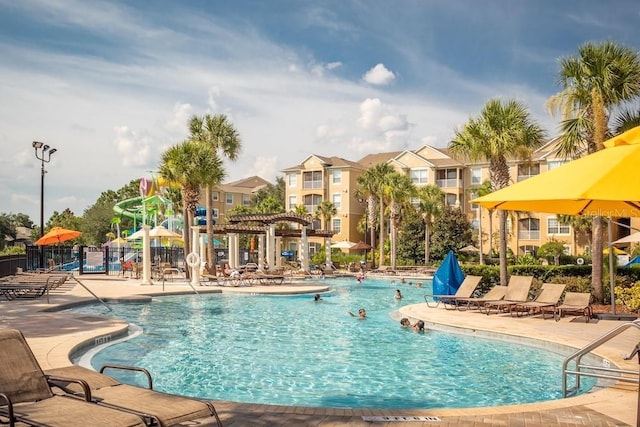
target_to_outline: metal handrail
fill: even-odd
[[[630,328],[633,327],[640,329],[640,320],[636,320],[631,322],[625,323],[608,332],[581,349],[566,357],[563,363],[562,387],[563,393],[563,397],[567,397],[576,393],[580,387],[582,377],[589,377],[609,379],[637,384],[640,384],[640,373],[637,371],[633,371],[616,368],[612,368],[609,366],[599,366],[583,364],[582,357],[620,334]],[[575,375],[575,383],[572,387],[568,387],[568,375]],[[568,366],[571,361],[575,363],[575,369],[569,369]],[[596,372],[585,372],[585,368]],[[622,374],[631,375],[632,377],[626,376],[622,376]]]

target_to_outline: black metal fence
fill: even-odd
[[[0,277],[3,277],[11,275],[16,274],[19,268],[26,271],[27,260],[26,255],[22,254],[18,255],[8,255],[0,256]]]
[[[53,267],[57,270],[77,271],[81,274],[94,274],[117,275],[121,272],[121,261],[128,262],[141,262],[143,257],[141,248],[133,248],[129,247],[113,248],[106,246],[102,248],[79,246],[47,246],[43,247],[35,246],[27,246],[23,269],[31,271],[41,268],[48,269]],[[152,264],[163,263],[169,263],[174,267],[185,267],[185,258],[183,248],[151,247],[150,252]],[[40,250],[44,250],[45,266],[40,266]]]

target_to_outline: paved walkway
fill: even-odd
[[[619,383],[610,387],[572,398],[534,404],[460,409],[406,410],[401,411],[379,410],[359,410],[258,405],[221,401],[216,401],[216,407],[225,426],[410,426],[602,426],[636,426],[638,399],[638,386]],[[21,329],[44,369],[70,365],[69,355],[79,349],[109,340],[127,331],[125,322],[95,316],[50,312],[61,306],[80,304],[94,299],[83,286],[69,285],[52,295],[33,301],[0,301],[0,327],[9,327]],[[514,318],[501,314],[484,315],[476,311],[451,311],[440,308],[430,309],[424,303],[401,307],[402,314],[410,318],[424,320],[430,329],[446,330],[492,337],[508,336],[513,340],[527,341],[533,339],[550,349],[563,345],[580,348],[619,325],[617,321],[593,320],[589,323],[576,322],[572,316],[556,322],[535,317]],[[162,285],[142,286],[138,280],[98,276],[81,276],[80,281],[92,292],[104,300],[143,298],[156,295],[194,292],[185,282],[167,282],[163,290]],[[303,282],[279,285],[240,287],[198,286],[198,292],[313,293],[326,290],[328,282]],[[640,331],[632,328],[596,350],[596,354],[625,369],[637,370],[639,366],[636,361],[624,361],[623,357],[640,339]],[[200,426],[213,425],[210,420],[203,420]]]

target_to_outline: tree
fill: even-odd
[[[379,233],[378,245],[379,251],[379,266],[384,265],[384,226],[385,188],[387,176],[395,172],[392,166],[387,163],[380,163],[369,168],[364,171],[357,180],[361,194],[366,195],[367,199],[367,206],[371,228],[372,246],[374,245],[375,239],[374,228],[375,220],[378,219]],[[376,204],[378,206],[379,214],[375,213]]]
[[[10,237],[15,240],[16,234],[16,227],[9,215],[2,213],[4,214],[0,214],[0,249],[4,248],[5,242],[5,237]]]
[[[189,225],[194,225],[194,216],[200,196],[200,187],[215,184],[221,182],[225,175],[222,162],[215,151],[209,146],[198,142],[188,140],[171,147],[162,154],[159,170],[159,174],[164,178],[179,185],[182,197],[184,225],[183,234],[185,245],[185,251],[190,250]],[[209,242],[213,243],[213,239],[209,237]]]
[[[286,205],[286,190],[284,178],[280,176],[281,177],[276,177],[276,183],[274,184],[269,183],[264,187],[259,189],[251,198],[251,206],[259,206],[263,200],[267,198],[270,198],[276,201],[280,207],[272,212],[284,212],[284,208]]]
[[[434,230],[431,236],[431,246],[433,258],[438,260],[442,260],[450,250],[456,251],[472,243],[472,230],[471,225],[465,215],[460,209],[447,206],[444,211],[443,214],[434,221]]]
[[[634,50],[607,41],[599,44],[589,42],[579,47],[577,56],[561,58],[560,62],[559,81],[562,86],[562,91],[550,98],[547,104],[553,113],[562,112],[561,132],[557,152],[567,158],[577,158],[586,149],[587,153],[593,153],[603,148],[603,143],[609,135],[609,115],[616,107],[638,98],[640,94],[640,58]],[[592,234],[592,288],[595,300],[600,303],[604,301],[603,284],[603,223],[601,217],[595,215],[593,219]]]
[[[424,264],[428,264],[430,261],[430,244],[429,246],[430,230],[435,218],[439,217],[443,213],[445,206],[445,193],[436,185],[430,184],[419,188],[417,194],[419,201],[418,210],[424,223]]]
[[[333,216],[337,215],[337,210],[335,206],[332,202],[328,200],[324,200],[317,206],[315,214],[315,218],[322,220],[322,230],[330,230],[330,222]]]
[[[284,210],[283,206],[280,201],[270,194],[268,197],[262,198],[258,204],[254,206],[254,211],[260,213],[276,213],[283,212]]]
[[[475,189],[476,197],[481,197],[489,194],[494,191],[490,180],[485,180],[480,186]],[[489,228],[488,237],[489,255],[493,249],[493,209],[488,209]],[[483,252],[482,243],[479,239],[480,255],[480,262],[482,265],[482,260]],[[482,206],[478,204],[478,209],[482,210]],[[479,223],[479,227],[481,226]]]
[[[416,195],[416,189],[411,179],[408,175],[395,172],[387,176],[384,189],[384,195],[388,198],[389,204],[391,232],[391,248],[390,252],[391,264],[392,269],[396,269],[396,254],[397,234],[399,225],[402,219],[402,209],[407,207],[412,208],[410,203],[412,197]]]
[[[489,162],[490,181],[495,190],[505,188],[511,181],[508,162],[509,158],[517,157],[523,159],[527,159],[532,150],[538,147],[542,144],[545,133],[541,127],[532,120],[526,107],[518,101],[510,100],[503,102],[498,99],[491,99],[486,103],[478,117],[470,119],[461,130],[456,130],[454,140],[450,142],[449,147],[456,154],[475,160],[483,159]],[[499,245],[500,265],[500,278],[502,286],[507,284],[507,249],[506,212],[499,209],[498,214],[500,229]]]
[[[207,115],[200,117],[194,115],[190,120],[189,126],[190,132],[190,138],[194,141],[206,144],[212,149],[212,153],[216,159],[220,155],[232,161],[236,161],[241,149],[241,140],[238,132],[225,115],[220,114],[213,116]],[[209,273],[215,274],[214,246],[211,187],[220,184],[221,181],[211,180],[205,187],[205,207],[207,214],[207,219],[206,224],[208,241],[207,248],[207,257]],[[221,163],[220,167],[224,177],[224,169]]]
[[[546,258],[551,257],[554,259],[554,265],[559,265],[560,256],[564,254],[564,243],[554,239],[552,239],[540,246],[537,252],[537,256]]]
[[[425,223],[421,214],[417,211],[413,209],[407,209],[403,214],[403,219],[398,231],[397,255],[399,262],[410,265],[419,265],[424,263],[425,249],[424,251],[425,241],[423,237],[425,234]]]

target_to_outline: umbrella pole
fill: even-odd
[[[616,314],[615,303],[615,277],[613,251],[612,238],[613,230],[613,226],[612,219],[613,218],[609,217],[608,224],[608,240],[609,264],[610,286],[611,311],[614,316]]]

